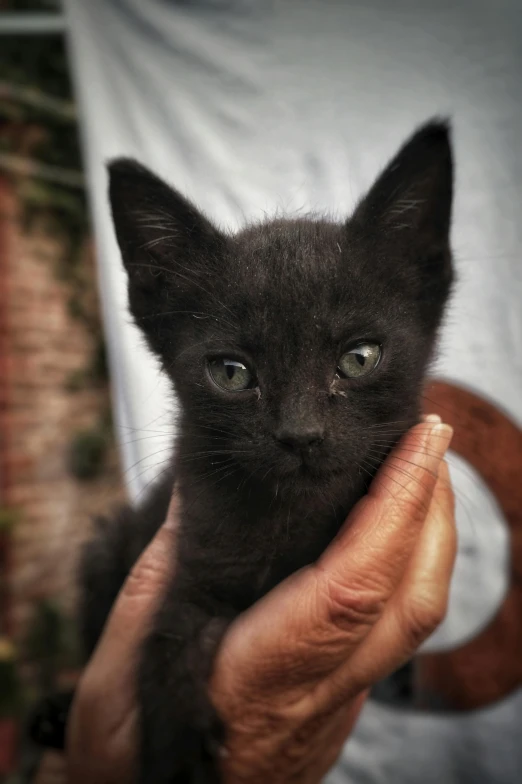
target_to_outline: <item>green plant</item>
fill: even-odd
[[[69,314],[73,319],[81,321],[85,319],[85,312],[80,298],[77,294],[73,294],[68,301],[67,305]]]
[[[0,637],[0,718],[17,716],[21,712],[22,706],[22,690],[16,664],[15,649],[8,639]]]
[[[70,372],[67,377],[64,384],[66,390],[70,392],[76,392],[82,389],[93,387],[101,387],[106,385],[109,379],[109,374],[107,361],[105,344],[102,337],[98,336],[95,343],[90,362],[86,368],[78,368]],[[105,430],[106,420],[106,416],[102,414],[101,428]]]
[[[88,228],[88,216],[85,190],[81,174],[82,162],[66,47],[63,35],[21,36],[0,34],[0,80],[3,86],[3,94],[0,98],[0,150],[5,156],[4,166],[12,172],[19,189],[19,196],[24,208],[23,219],[26,229],[42,212],[54,215],[71,240],[71,256],[75,255]],[[49,8],[56,4],[42,0],[11,0],[8,7],[18,10],[25,8]],[[20,176],[19,161],[28,172],[31,176]]]
[[[83,389],[87,386],[87,374],[85,369],[78,368],[74,370],[69,373],[65,381],[64,386],[67,391],[72,392],[76,392]]]
[[[32,665],[36,674],[36,680],[33,684],[34,692],[31,696],[33,701],[43,694],[49,694],[57,689],[57,675],[65,668],[76,668],[80,663],[80,659],[76,627],[72,619],[63,612],[58,603],[50,598],[39,600],[34,607],[32,616],[29,623],[23,649],[24,660]]]
[[[114,424],[112,407],[109,402],[103,409],[100,415],[100,427],[106,435],[107,439],[112,441],[114,437]]]
[[[60,664],[64,643],[64,627],[62,615],[59,609],[52,601],[46,599],[38,602],[34,608],[33,615],[29,624],[24,649],[25,656],[29,662],[36,666],[38,673],[38,684],[43,693],[47,693],[53,689]]]
[[[76,264],[82,241],[89,229],[88,218],[83,192],[77,192],[60,185],[29,178],[24,178],[19,181],[17,192],[23,207],[22,218],[22,228],[25,233],[30,233],[36,221],[45,216],[47,234],[69,238],[69,253],[66,262],[61,266],[68,266]],[[60,276],[65,277],[67,273],[60,269]]]
[[[79,432],[74,437],[70,446],[69,459],[69,468],[72,474],[77,478],[81,480],[88,480],[97,477],[100,473],[104,465],[107,448],[107,436],[97,428]]]
[[[0,533],[4,533],[8,532],[12,529],[19,519],[20,515],[20,510],[10,507],[4,507],[0,506]]]
[[[98,335],[94,349],[89,369],[89,375],[94,382],[99,384],[106,383],[109,379],[106,346],[102,336]]]

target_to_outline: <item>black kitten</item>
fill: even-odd
[[[117,237],[128,274],[130,310],[173,383],[182,408],[172,468],[139,509],[123,511],[118,519],[102,525],[84,560],[84,635],[88,650],[95,644],[111,605],[131,566],[164,519],[175,477],[181,504],[181,526],[175,573],[143,652],[139,683],[142,723],[141,783],[219,782],[216,751],[225,731],[207,695],[207,682],[219,640],[231,621],[291,572],[317,559],[368,485],[384,457],[403,432],[419,420],[422,383],[453,278],[449,242],[453,174],[448,125],[435,121],[420,129],[393,159],[348,221],[340,225],[327,219],[273,220],[232,235],[221,232],[182,196],[133,160],[115,160],[110,166],[110,198]]]

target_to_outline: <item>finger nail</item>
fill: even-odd
[[[429,414],[422,417],[422,420],[427,423],[440,423],[442,422],[441,417],[437,414]]]
[[[450,445],[453,435],[453,428],[448,424],[440,422],[436,424],[431,430],[428,437],[428,440],[436,451],[439,453],[441,458],[443,457]]]

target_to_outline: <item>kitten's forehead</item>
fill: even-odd
[[[246,287],[251,301],[267,306],[271,303],[275,307],[310,306],[330,297],[337,287],[340,268],[342,233],[340,226],[324,221],[304,221],[278,220],[259,226],[248,228],[236,236],[234,243],[234,257],[231,261],[233,268],[232,272],[239,288]]]
[[[345,226],[322,220],[280,220],[246,229],[234,238],[229,259],[225,298],[230,310],[240,317],[242,342],[268,350],[277,346],[292,350],[296,357],[300,350],[319,350],[345,338],[365,336],[380,332],[379,326],[386,320],[390,297],[381,296],[381,281],[375,279],[372,269],[368,279],[367,255],[353,243]]]
[[[251,308],[270,309],[276,318],[297,318],[303,321],[311,321],[324,316],[331,322],[340,310],[345,316],[347,308],[356,318],[359,311],[364,312],[373,300],[382,301],[381,282],[375,274],[369,252],[350,236],[349,227],[324,220],[279,220],[246,229],[234,238],[233,251],[229,269],[238,300],[248,301]]]
[[[299,269],[304,273],[319,272],[321,267],[335,262],[341,251],[341,242],[343,238],[342,226],[325,220],[287,220],[282,219],[270,221],[264,224],[249,227],[235,236],[235,248],[243,262],[249,260],[257,263],[261,271],[276,271],[282,274],[294,275]]]

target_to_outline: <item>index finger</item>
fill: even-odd
[[[368,580],[384,598],[389,594],[389,587],[396,584],[411,553],[427,514],[437,481],[439,466],[449,446],[453,432],[450,426],[441,423],[431,424],[422,423],[412,428],[387,457],[370,486],[368,493],[353,509],[341,531],[317,563],[317,569],[332,588],[339,584],[341,588],[347,584],[356,589],[359,580],[364,587]]]
[[[220,667],[219,684],[224,690],[239,677],[248,682],[254,670],[257,674],[256,686],[271,691],[281,689],[281,683],[304,690],[346,660],[380,617],[388,600],[401,579],[418,537],[433,494],[438,468],[451,439],[451,428],[438,424],[429,426],[425,423],[411,430],[389,456],[381,468],[369,494],[356,505],[339,534],[316,564],[293,575],[272,591],[233,624],[218,657],[223,665],[228,659],[235,662],[234,673],[227,673]],[[404,483],[401,461],[403,457],[411,462],[409,483]]]
[[[356,645],[380,617],[387,602],[401,579],[419,536],[431,503],[438,476],[438,469],[451,440],[452,430],[448,425],[423,423],[411,429],[387,458],[379,470],[366,497],[362,499],[349,516],[344,527],[315,567],[318,601],[317,613],[322,626],[336,637],[340,636],[342,656],[346,658],[346,645]]]

